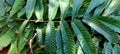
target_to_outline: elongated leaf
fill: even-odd
[[[20,53],[23,49],[26,43],[24,40],[26,37],[27,39],[30,34],[32,29],[29,29],[25,31],[26,32],[21,34],[24,35],[20,37],[18,44],[18,53]]]
[[[26,8],[25,12],[26,10],[25,14],[26,12],[27,19],[30,19],[33,13],[36,1],[37,0],[27,0]]]
[[[112,54],[112,47],[111,43],[107,42],[104,43],[105,54]]]
[[[92,0],[89,5],[87,9],[85,14],[87,15],[97,6],[103,3],[105,0]]]
[[[63,48],[64,46],[63,50],[65,54],[75,54],[76,53],[75,48],[76,48],[74,40],[74,36],[73,36],[71,31],[67,23],[65,22],[67,21],[62,20],[64,21],[61,21],[60,25],[62,36],[63,44]]]
[[[49,12],[48,16],[49,20],[53,20],[55,17],[56,16],[59,4],[58,0],[49,0]]]
[[[44,11],[43,1],[41,0],[37,0],[35,8],[35,14],[37,18],[38,21],[43,21],[43,17]]]
[[[5,12],[5,9],[6,5],[4,1],[0,1],[0,16],[4,16]]]
[[[55,54],[56,52],[56,46],[55,33],[55,29],[54,22],[50,21],[47,25],[46,32],[46,36],[45,43],[46,49],[45,47],[46,54]]]
[[[74,31],[78,39],[83,50],[85,54],[95,54],[95,44],[94,44],[90,35],[83,25],[79,20],[75,19],[74,18],[74,22],[73,20],[71,24]]]
[[[63,45],[62,42],[63,44],[62,40],[62,36],[60,34],[60,28],[58,28],[56,32],[56,41],[57,49],[56,54],[63,54]]]
[[[112,50],[112,54],[120,54],[120,45],[116,44]]]
[[[96,8],[94,14],[92,15],[96,16],[99,16],[108,5],[110,4],[111,0],[105,0],[103,4]]]
[[[107,17],[103,17],[101,16],[96,18],[100,20],[100,21],[111,29],[115,31],[120,33],[120,21],[113,18]]]
[[[13,6],[15,0],[6,0],[6,2],[12,6]]]
[[[61,15],[60,16],[62,21],[66,16],[66,14],[69,8],[69,0],[59,0],[60,7]]]
[[[12,39],[15,34],[15,30],[12,28],[10,29],[4,34],[0,37],[0,48],[6,47],[7,46],[11,43]]]
[[[101,34],[104,35],[105,38],[109,41],[113,43],[113,42],[117,42],[118,41],[118,37],[116,33],[108,27],[103,24],[98,20],[94,18],[84,18],[83,22],[87,24],[95,30]]]
[[[25,8],[23,8],[23,10],[22,8],[20,12],[18,12],[17,16],[18,18],[22,17],[25,13]]]
[[[80,43],[77,39],[76,44],[77,51],[76,54],[84,54],[81,46],[80,47]]]
[[[10,50],[9,48],[8,54],[15,54],[15,53],[17,49],[17,40],[15,40],[15,41],[11,43]]]
[[[111,14],[118,6],[120,4],[120,0],[112,0],[109,6],[106,8],[104,14],[103,12],[103,16],[107,16]]]
[[[15,0],[14,4],[10,13],[10,18],[12,16],[18,11],[22,9],[25,3],[25,0]]]
[[[73,4],[72,13],[72,18],[73,18],[77,15],[80,8],[81,7],[84,0],[74,0]]]

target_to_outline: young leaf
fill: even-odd
[[[45,43],[46,49],[45,47],[46,54],[56,54],[56,46],[55,33],[55,27],[54,22],[50,21],[47,25],[46,32],[46,38],[45,36],[46,40],[45,38]]]
[[[83,22],[87,24],[95,30],[104,36],[107,40],[111,42],[111,43],[119,41],[118,40],[118,35],[112,30],[108,27],[101,23],[100,21],[93,17],[94,18],[85,18],[84,17]]]
[[[87,9],[85,14],[87,15],[97,6],[103,3],[105,0],[92,0],[89,5]]]
[[[8,54],[15,54],[15,53],[17,49],[17,40],[15,40],[15,41],[11,43],[10,50],[9,48]]]
[[[107,16],[111,14],[118,6],[120,4],[120,0],[112,0],[110,4],[105,10],[103,14],[103,16]]]
[[[43,1],[42,0],[38,0],[36,1],[35,10],[35,14],[36,16],[38,21],[43,21],[43,17],[44,11]]]
[[[69,0],[59,0],[60,7],[61,15],[60,16],[62,21],[66,16],[66,14],[69,8]]]
[[[77,15],[80,8],[81,7],[84,0],[74,0],[72,10],[72,18],[73,18]]]
[[[80,42],[80,46],[81,46],[85,54],[95,54],[95,44],[94,44],[90,35],[86,29],[80,21],[76,19],[74,19],[71,24],[74,31],[76,35],[79,42]]]
[[[76,46],[74,40],[74,36],[73,36],[71,31],[66,21],[65,22],[64,20],[60,22],[60,27],[62,35],[63,45],[64,48],[63,49],[64,53],[69,54],[75,54],[76,53],[75,48],[76,50]]]
[[[60,28],[58,28],[56,32],[56,41],[57,49],[56,54],[65,54],[63,53],[63,49],[62,36],[60,34]]]
[[[25,9],[26,13],[25,11],[27,18],[28,19],[30,19],[32,16],[34,9],[36,1],[37,0],[27,0],[26,9],[25,7],[26,11]]]
[[[12,16],[17,12],[22,9],[25,3],[25,0],[15,0],[14,4],[10,13],[10,18]]]
[[[49,0],[49,8],[48,12],[49,12],[48,16],[49,20],[53,20],[55,17],[56,16],[59,4],[58,0]]]

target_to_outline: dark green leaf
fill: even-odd
[[[71,24],[74,31],[76,35],[78,40],[79,40],[81,46],[85,54],[95,54],[95,44],[94,44],[90,35],[86,29],[80,21],[76,19],[74,19],[74,22],[73,20]]]
[[[76,53],[75,48],[76,48],[74,40],[74,36],[73,36],[71,31],[66,21],[64,21],[64,20],[60,22],[60,27],[62,35],[63,45],[64,48],[63,49],[64,53],[67,54],[75,54]]]
[[[108,27],[103,24],[98,20],[94,18],[85,18],[84,17],[83,22],[87,24],[95,30],[101,34],[104,35],[105,38],[109,41],[113,43],[113,42],[117,42],[118,40],[118,35],[112,30]]]
[[[55,54],[56,52],[56,46],[55,33],[55,29],[54,22],[50,21],[47,25],[46,32],[46,36],[45,43],[46,49],[45,47],[46,54]]]

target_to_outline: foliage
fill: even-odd
[[[119,14],[120,0],[0,0],[0,50],[8,46],[10,46],[9,51],[8,49],[8,54],[23,54],[27,53],[36,54],[120,54],[119,49],[120,51],[120,35],[119,37],[120,29],[120,16]]]

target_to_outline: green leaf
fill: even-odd
[[[76,54],[84,54],[84,53],[81,46],[80,47],[80,43],[77,39],[76,44],[77,48],[76,46],[77,50]]]
[[[120,4],[120,0],[112,0],[108,7],[106,8],[103,14],[103,16],[107,16],[111,14],[118,6]]]
[[[22,9],[25,3],[25,0],[15,0],[14,4],[10,13],[10,18],[12,16],[17,12]]]
[[[68,14],[66,14],[69,8],[69,0],[59,0],[60,7],[61,15],[60,16],[62,21],[66,16]]]
[[[34,9],[36,1],[37,0],[27,0],[26,9],[25,7],[26,11],[25,9],[26,13],[25,11],[27,18],[28,19],[30,19],[32,16]]]
[[[35,14],[37,18],[38,21],[43,21],[43,17],[44,11],[43,1],[41,0],[37,0],[35,7]]]
[[[58,0],[49,0],[49,8],[48,12],[49,12],[48,16],[49,20],[54,20],[55,16],[56,16],[59,4]]]
[[[18,53],[22,53],[21,52],[25,46],[26,42],[24,40],[25,38],[29,38],[28,37],[31,33],[32,29],[29,29],[25,30],[25,33],[22,33],[22,35],[19,40],[18,45]]]
[[[0,1],[0,16],[4,16],[5,12],[5,9],[6,5],[4,1]]]
[[[94,44],[90,35],[86,29],[80,21],[76,19],[74,19],[71,24],[74,31],[77,37],[78,41],[79,41],[82,48],[85,54],[95,54],[95,44]]]
[[[118,35],[112,30],[108,27],[101,23],[100,21],[93,17],[94,18],[84,18],[83,21],[84,23],[88,24],[88,25],[99,33],[103,35],[107,40],[111,42],[111,43],[119,41],[118,40]]]
[[[24,8],[20,10],[17,15],[18,18],[22,17],[25,13],[25,8]]]
[[[111,29],[115,31],[120,33],[120,21],[110,17],[106,17],[100,16],[96,18],[100,20],[100,21]]]
[[[72,10],[72,18],[75,18],[78,13],[79,10],[82,5],[82,4],[84,0],[74,0]]]
[[[56,46],[55,33],[55,29],[54,22],[50,21],[47,25],[46,32],[46,38],[45,36],[46,40],[45,38],[45,43],[46,49],[45,47],[46,54],[55,54],[56,52]]]
[[[109,4],[110,4],[111,0],[105,0],[103,4],[96,8],[95,11],[93,15],[95,16],[99,16]]]
[[[111,43],[107,42],[105,42],[104,45],[105,54],[112,54],[112,48],[113,50]]]
[[[1,21],[0,22],[0,28],[5,26],[9,23],[10,19],[9,18],[5,18]]]
[[[15,0],[6,0],[6,2],[12,6],[13,6]]]
[[[64,48],[63,49],[64,53],[67,54],[75,54],[76,53],[75,49],[76,51],[76,46],[74,40],[74,36],[73,36],[71,31],[66,21],[65,22],[64,20],[60,22],[60,27],[62,35],[63,45]]]
[[[92,0],[89,5],[87,9],[85,14],[88,15],[89,15],[90,12],[96,7],[104,2],[106,0]]]
[[[15,34],[15,29],[11,28],[7,31],[7,32],[0,37],[0,48],[3,48],[7,46],[11,43],[12,39]]]
[[[17,49],[17,40],[15,40],[15,41],[11,43],[10,50],[9,48],[8,54],[15,54],[15,53]]]
[[[63,47],[62,36],[60,34],[60,28],[58,28],[56,32],[56,41],[57,49],[56,54],[64,54],[63,51]]]
[[[120,54],[120,45],[116,44],[112,50],[112,54]]]

